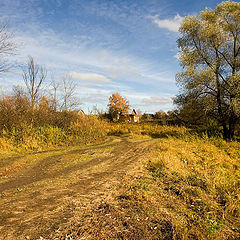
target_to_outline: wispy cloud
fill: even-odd
[[[54,0],[50,1],[44,0],[29,1],[13,0],[0,0],[2,6],[0,10],[1,17],[11,17],[12,29],[15,34],[15,39],[19,46],[18,55],[12,57],[20,65],[26,64],[28,54],[33,56],[37,63],[45,66],[56,79],[61,79],[62,75],[67,73],[76,80],[77,87],[76,94],[81,100],[85,109],[97,104],[104,109],[107,105],[108,97],[114,92],[118,91],[127,97],[133,106],[138,105],[142,109],[152,108],[166,108],[171,105],[171,101],[165,99],[166,93],[172,94],[176,90],[172,60],[167,59],[167,48],[169,40],[164,39],[159,43],[162,33],[154,24],[168,29],[175,32],[181,18],[179,14],[172,19],[160,20],[156,13],[160,16],[163,12],[162,5],[158,0],[153,5],[150,0],[143,4],[126,1],[100,1],[76,0],[68,1]],[[22,82],[21,76],[15,70],[15,74],[5,76],[1,84],[5,89]],[[150,20],[144,16],[154,16]],[[50,79],[50,75],[45,84],[47,85]],[[175,39],[171,42],[175,44]],[[160,95],[164,97],[159,99]]]
[[[104,76],[99,74],[93,73],[85,73],[73,72],[69,72],[68,75],[73,78],[77,80],[89,82],[98,83],[106,83],[111,82],[111,80]]]
[[[137,59],[133,56],[124,54],[120,52],[115,52],[108,49],[90,47],[86,47],[85,44],[76,44],[67,38],[65,39],[52,30],[45,29],[39,33],[31,31],[31,33],[27,32],[16,32],[16,41],[22,44],[17,56],[16,56],[21,65],[25,63],[28,55],[32,55],[39,64],[43,64],[48,70],[60,73],[70,72],[73,78],[90,83],[111,83],[112,78],[115,82],[123,82],[121,81],[136,83],[146,85],[152,84],[157,85],[168,82],[169,83],[174,84],[174,78],[170,77],[168,73],[163,71],[160,72],[158,64],[155,70],[152,62],[144,59]]]
[[[69,69],[81,66],[83,68],[91,68],[106,69],[107,67],[116,68],[130,69],[137,68],[139,64],[134,61],[130,56],[126,56],[120,53],[111,51],[106,48],[98,48],[94,46],[85,46],[85,43],[76,43],[72,40],[67,37],[64,38],[52,30],[45,29],[44,31],[40,31],[40,33],[34,32],[17,32],[15,38],[21,45],[18,56],[17,56],[19,61],[25,61],[26,55],[32,55],[37,58],[40,62],[44,63],[48,67],[52,68],[65,69]]]
[[[158,25],[159,28],[162,28],[170,30],[168,31],[178,32],[181,22],[183,19],[183,17],[182,17],[178,14],[171,19],[159,19],[159,16],[155,16],[151,17],[154,23]]]
[[[136,105],[141,106],[147,107],[145,106],[151,106],[168,105],[173,103],[172,98],[173,97],[167,96],[169,97],[165,97],[151,96],[153,97],[143,98],[141,102]]]

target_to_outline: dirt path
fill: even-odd
[[[0,159],[0,239],[38,239],[41,237],[47,238],[47,236],[71,218],[76,208],[75,199],[85,204],[111,190],[115,184],[119,182],[129,168],[136,163],[138,159],[149,152],[152,144],[152,140],[131,141],[126,138],[119,138],[115,137],[106,143],[83,148],[77,147],[61,150],[38,153],[19,157],[4,158]]]

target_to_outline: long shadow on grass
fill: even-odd
[[[12,157],[9,157],[0,159],[0,168],[8,166],[12,164],[16,161],[17,161],[21,158],[24,158],[25,156],[29,156],[37,154],[48,153],[59,151],[63,150],[64,146],[58,148],[50,150],[45,150],[29,152],[25,154]],[[113,140],[111,138],[110,140],[92,145],[87,146],[83,146],[84,151],[85,150],[90,149],[97,149],[103,147],[104,144],[107,144]],[[74,154],[74,151],[79,151],[82,149],[77,149],[79,150],[73,150],[73,152]],[[68,154],[71,154],[72,152],[68,152]],[[105,146],[109,146],[111,145],[107,145]],[[67,147],[66,145],[65,147]]]
[[[20,171],[21,175],[20,174],[14,179],[9,181],[2,184],[0,184],[0,193],[4,191],[9,189],[22,187],[32,183],[40,181],[45,179],[58,177],[64,175],[71,173],[71,172],[81,168],[86,168],[100,161],[102,161],[107,157],[101,157],[93,158],[89,160],[85,160],[82,162],[73,166],[51,173],[48,172],[48,169],[58,164],[59,163],[59,159],[65,156],[73,154],[83,154],[88,153],[89,149],[90,150],[102,149],[100,148],[115,146],[116,142],[111,144],[103,144],[96,146],[90,146],[87,148],[74,150],[66,152],[62,154],[59,154],[42,159],[41,161],[30,169],[27,169],[21,172]]]

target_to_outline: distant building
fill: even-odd
[[[68,111],[74,114],[76,114],[76,115],[81,117],[86,115],[83,110],[75,110],[71,111]]]
[[[137,123],[140,122],[140,115],[136,115],[138,114],[136,112],[134,108],[130,114],[118,114],[116,118],[115,117],[115,121],[126,122],[133,122]]]
[[[140,116],[138,115],[137,114],[135,110],[134,108],[131,114],[129,114],[130,120],[130,122],[139,122],[140,120]]]
[[[85,116],[85,114],[83,110],[78,110],[77,113],[77,115],[81,116]]]

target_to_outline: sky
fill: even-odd
[[[87,112],[92,110],[94,106],[101,110],[106,111],[109,97],[113,92],[118,92],[129,100],[131,108],[139,109],[143,112],[153,113],[160,110],[166,111],[174,109],[172,99],[179,92],[175,82],[175,74],[182,70],[177,58],[178,50],[176,41],[180,37],[178,29],[183,18],[190,15],[196,15],[207,7],[213,9],[223,1],[209,0],[71,0],[0,0],[0,21],[8,22],[9,30],[13,33],[17,48],[16,54],[10,58],[18,66],[26,64],[28,56],[32,56],[37,63],[45,67],[48,73],[44,88],[50,90],[49,84],[52,78],[59,82],[64,76],[75,81],[76,87],[75,94],[81,104],[77,107]],[[0,87],[5,92],[10,92],[13,86],[24,86],[20,67],[15,67],[8,73],[0,74]]]

